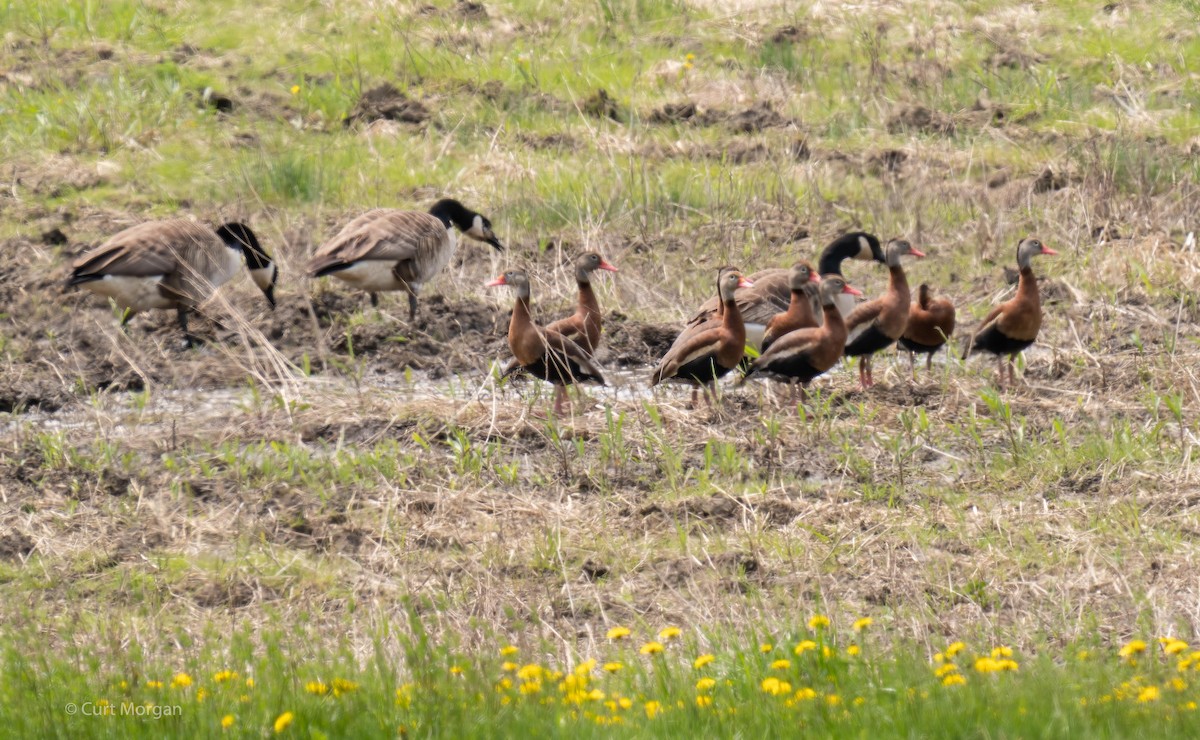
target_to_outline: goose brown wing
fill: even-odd
[[[446,237],[446,229],[441,220],[427,213],[384,209],[376,209],[359,217],[345,227],[320,249],[308,265],[309,272],[315,274],[363,260],[375,260],[397,262],[413,258],[418,255],[436,249]]]
[[[73,266],[72,283],[81,282],[103,275],[142,277],[172,274],[181,264],[191,265],[198,271],[205,271],[216,257],[216,250],[225,248],[219,238],[207,227],[185,218],[139,224],[116,234],[94,250],[80,257]]]

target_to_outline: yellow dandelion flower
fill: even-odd
[[[947,663],[935,670],[935,675],[939,678],[941,678],[948,674],[958,672],[958,665],[951,663]]]
[[[855,621],[852,626],[853,631],[860,632],[870,627],[873,623],[873,619],[870,617],[864,617]]]
[[[118,685],[118,687],[122,690],[127,690],[129,686],[128,682],[125,680],[121,680]]]
[[[818,630],[826,628],[830,626],[830,621],[827,616],[818,614],[813,616],[808,622],[807,625],[810,630]]]
[[[760,686],[763,692],[776,696],[790,693],[792,689],[790,683],[781,680],[775,677],[768,677],[761,682]]]
[[[935,664],[939,664],[944,663],[946,659],[943,653],[938,652],[934,655],[932,659]]]
[[[608,662],[603,665],[603,670],[608,673],[615,673],[623,669],[623,664],[619,662]]]
[[[164,684],[162,681],[156,681],[152,680],[145,683],[146,687],[153,689],[159,689],[163,688]]]
[[[680,637],[683,631],[679,628],[674,626],[668,626],[660,631],[658,634],[659,640],[664,641],[668,641]]]
[[[715,679],[708,677],[703,677],[697,681],[696,686],[697,691],[705,692],[710,690],[715,687],[716,683]]]
[[[326,695],[329,691],[329,687],[325,683],[318,681],[312,681],[305,684],[305,691],[310,694],[317,695]]]
[[[194,683],[193,679],[189,674],[181,672],[175,675],[172,680],[171,685],[172,688],[185,688],[189,687]]]
[[[791,667],[791,661],[786,659],[777,659],[769,665],[772,670],[785,670]]]
[[[464,672],[464,670],[461,666],[455,665],[449,668],[449,672],[453,675],[462,675]]]
[[[356,691],[360,687],[356,682],[345,679],[335,678],[332,683],[332,689],[334,696],[338,696]]]
[[[794,654],[801,655],[810,650],[814,650],[818,645],[812,640],[805,640],[798,643],[794,649]]]
[[[703,695],[697,695],[695,699],[697,707],[702,708],[706,708],[711,706],[713,702],[713,698],[711,696]]]
[[[517,677],[523,681],[531,681],[540,679],[545,675],[545,671],[541,666],[534,664],[528,664],[517,670]]]
[[[573,672],[577,675],[581,676],[590,674],[597,665],[597,661],[594,659],[588,659],[575,667]]]
[[[522,683],[520,687],[520,692],[524,695],[535,694],[540,692],[542,688],[542,684],[540,680],[534,680],[532,681],[527,681]]]
[[[942,677],[942,685],[947,686],[962,685],[966,684],[966,679],[962,675],[955,673]]]
[[[410,706],[415,687],[414,683],[406,683],[397,688],[395,692],[396,697],[395,704],[405,709]]]
[[[997,646],[991,652],[991,656],[994,658],[1007,658],[1012,657],[1013,653],[1012,648],[1005,646]]]
[[[861,649],[859,645],[853,644],[848,646],[846,650],[847,654],[853,657],[860,655]]]
[[[1180,678],[1177,677],[1170,680],[1168,684],[1174,691],[1179,692],[1186,690],[1188,686],[1187,682]]]
[[[239,679],[239,674],[230,670],[223,670],[213,674],[213,681],[216,683],[223,683],[233,681]]]
[[[196,701],[202,703],[208,695],[208,691],[202,687],[198,689],[196,696]]]
[[[1076,655],[1076,659],[1079,661],[1084,661],[1088,660],[1091,656],[1090,651],[1086,650],[1079,650]]]
[[[662,704],[657,701],[649,701],[644,704],[644,709],[648,719],[654,719],[662,710]]]
[[[645,655],[652,655],[662,653],[665,647],[659,642],[655,641],[651,641],[643,645],[639,650],[640,654]]]
[[[510,661],[507,661],[502,663],[500,667],[503,672],[514,672],[518,670],[519,666],[515,663]]]
[[[249,703],[251,698],[247,695],[244,694],[239,696],[239,702],[242,703]]]
[[[248,688],[252,688],[256,685],[253,677],[248,677],[245,682],[245,686]]]
[[[290,89],[291,94],[294,95],[298,94],[300,91],[300,86],[298,85],[293,85]]]
[[[857,707],[862,706],[866,703],[866,698],[860,696],[855,698],[852,702],[853,706]]]
[[[221,725],[222,729],[228,729],[235,723],[235,718],[232,714],[228,714],[221,718]]]
[[[769,653],[774,649],[772,643],[762,643],[759,647],[760,653]]]
[[[513,687],[513,681],[509,678],[505,677],[496,683],[496,690],[499,692],[503,692],[509,690]]]
[[[795,692],[795,699],[798,701],[806,701],[815,699],[817,696],[817,692],[810,687],[803,687]]]
[[[1139,703],[1148,703],[1157,701],[1160,697],[1160,689],[1156,686],[1148,686],[1141,689],[1138,694],[1136,701]]]
[[[839,695],[834,694],[830,694],[825,697],[826,703],[831,706],[835,706],[840,705],[842,701]]]
[[[1136,639],[1130,641],[1120,649],[1119,656],[1123,658],[1129,658],[1144,652],[1147,648],[1147,644],[1143,640]]]
[[[1181,708],[1188,711],[1195,711],[1197,708],[1197,703],[1194,701],[1189,701],[1182,705],[1181,704]]]
[[[822,646],[822,653],[823,657],[828,658],[832,657],[834,653],[831,647],[827,646]]]
[[[273,725],[275,734],[283,733],[293,722],[294,716],[293,712],[288,711],[283,713],[276,718]]]
[[[694,662],[693,665],[695,669],[700,669],[711,663],[715,660],[715,656],[711,654],[704,654],[697,657]]]
[[[952,658],[967,648],[963,641],[955,641],[946,648],[945,654],[948,658]]]
[[[1165,654],[1172,655],[1176,655],[1181,653],[1189,648],[1189,644],[1181,640],[1173,639],[1163,645],[1163,650]]]
[[[499,652],[502,657],[510,657],[517,654],[520,650],[515,646],[510,644],[505,646],[501,648]]]
[[[623,710],[627,710],[632,708],[633,704],[632,700],[627,697],[619,697],[617,700],[618,706]]]
[[[685,57],[686,60],[690,61],[694,61],[696,57],[693,53],[687,53]]]
[[[631,630],[622,626],[617,626],[608,630],[606,634],[607,639],[615,641],[626,638],[631,635]]]

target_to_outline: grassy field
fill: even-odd
[[[799,2],[640,0],[530,2],[0,0],[0,413],[0,725],[15,736],[351,736],[528,734],[1065,736],[1197,735],[1196,629],[1200,626],[1200,481],[1193,465],[1198,427],[1200,131],[1200,8],[1194,2]],[[724,391],[724,413],[688,412],[686,388],[646,389],[649,370],[693,307],[710,294],[717,266],[786,267],[846,230],[905,238],[930,255],[907,270],[956,302],[964,330],[1006,295],[1018,239],[1034,234],[1061,254],[1037,262],[1047,320],[1016,389],[998,392],[992,363],[944,358],[912,380],[905,357],[876,360],[877,388],[860,393],[850,364],[824,378],[798,413],[765,383]],[[147,313],[122,335],[115,312],[91,294],[61,292],[72,259],[124,226],[179,213],[251,223],[280,265],[279,309],[269,312],[249,279],[235,280],[197,324],[207,346],[184,353],[172,315]],[[359,295],[302,277],[307,256],[349,218],[370,207],[422,207],[452,195],[491,218],[507,252],[468,243],[424,293],[422,319],[410,326],[404,297],[386,296],[377,312]],[[531,270],[536,316],[564,316],[574,301],[571,259],[594,248],[622,269],[599,286],[611,389],[589,389],[566,420],[549,417],[549,392],[533,382],[498,385],[489,365],[505,358],[509,297],[482,285],[509,265]],[[887,285],[882,268],[847,262],[847,278],[871,296]]]

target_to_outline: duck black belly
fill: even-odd
[[[603,383],[603,379],[587,372],[576,362],[559,353],[549,352],[541,358],[533,363],[522,366],[523,370],[531,375],[556,385],[569,385],[577,382],[594,381]]]
[[[815,368],[810,364],[804,355],[794,355],[773,360],[770,365],[761,369],[764,374],[786,380],[791,379],[798,380],[803,383],[808,383],[826,371]]]
[[[919,353],[931,354],[935,353],[944,346],[945,342],[934,345],[929,345],[917,342],[911,339],[902,337],[898,341],[901,346],[910,352]]]
[[[859,356],[873,354],[890,346],[897,341],[883,333],[875,323],[871,323],[846,346],[844,352],[845,356]]]
[[[975,338],[972,349],[976,351],[984,351],[998,355],[1008,354],[1013,355],[1021,352],[1033,344],[1035,340],[1020,340],[1012,338],[1000,331],[994,324],[982,332]]]
[[[675,379],[701,384],[707,384],[728,374],[732,368],[723,367],[717,362],[715,353],[710,353],[692,360],[681,366],[675,374]]]

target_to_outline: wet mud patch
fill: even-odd
[[[603,342],[597,353],[597,359],[604,363],[613,362],[624,367],[654,365],[666,353],[680,331],[680,327],[670,324],[645,323],[629,319],[622,314],[615,312],[606,318]]]

